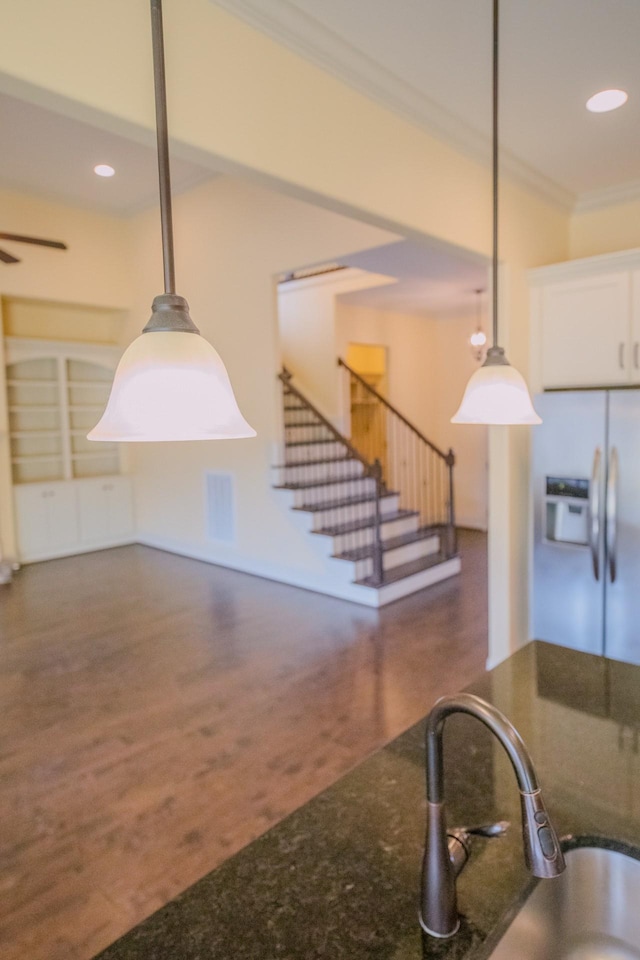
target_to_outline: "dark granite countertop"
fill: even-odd
[[[99,960],[419,960],[424,957],[451,960],[486,957],[533,884],[522,859],[518,792],[513,773],[501,748],[477,719],[457,715],[450,718],[445,729],[446,793],[449,825],[507,819],[513,824],[504,840],[477,840],[469,863],[457,882],[462,923],[458,935],[444,942],[421,937],[417,920],[418,882],[423,842],[425,805],[423,723],[416,725],[101,953]],[[640,668],[536,642],[527,646],[468,688],[496,704],[512,720],[532,752],[550,814],[559,833],[569,844],[600,843],[620,848],[640,848]]]

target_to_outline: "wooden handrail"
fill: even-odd
[[[345,362],[342,358],[338,357],[337,361],[338,365],[344,368],[372,395],[386,407],[423,442],[428,446],[450,466],[453,466],[455,461],[453,450],[446,453],[422,434],[420,430],[416,427],[387,400],[369,384]]]

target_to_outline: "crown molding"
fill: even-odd
[[[488,166],[491,158],[491,139],[489,135],[475,129],[381,65],[287,0],[268,0],[268,6],[259,0],[209,0],[217,5],[349,86],[467,156]],[[502,147],[500,157],[501,173],[564,211],[573,211],[576,196]]]
[[[556,281],[571,280],[583,277],[593,277],[598,273],[626,271],[640,268],[640,248],[595,255],[534,268],[527,271],[530,283],[532,287],[543,285],[551,280]]]
[[[640,180],[634,180],[620,185],[592,191],[579,195],[574,210],[577,214],[640,200]]]

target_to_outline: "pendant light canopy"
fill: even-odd
[[[493,67],[492,146],[493,208],[492,304],[493,341],[483,364],[470,378],[459,408],[450,421],[453,423],[508,425],[527,424],[538,424],[542,422],[534,409],[525,380],[519,372],[509,364],[504,351],[498,344],[498,59],[499,37],[499,0],[493,0]]]
[[[224,364],[216,351],[199,333],[189,314],[187,301],[175,293],[175,277],[162,15],[161,0],[151,0],[151,10],[161,223],[165,292],[153,300],[151,318],[138,338],[127,348],[118,365],[106,409],[100,421],[88,435],[88,439],[98,441],[160,441],[226,439],[252,437],[256,435],[239,410]]]

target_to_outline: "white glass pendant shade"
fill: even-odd
[[[542,422],[533,406],[526,383],[521,374],[504,359],[504,352],[499,348],[492,348],[485,363],[473,374],[468,383],[459,408],[451,420],[452,423],[501,425],[534,425]]]
[[[248,438],[256,435],[239,410],[224,364],[215,349],[199,333],[161,330],[144,332],[127,348],[118,365],[105,413],[97,425],[88,435],[88,439],[98,441],[137,442]]]

